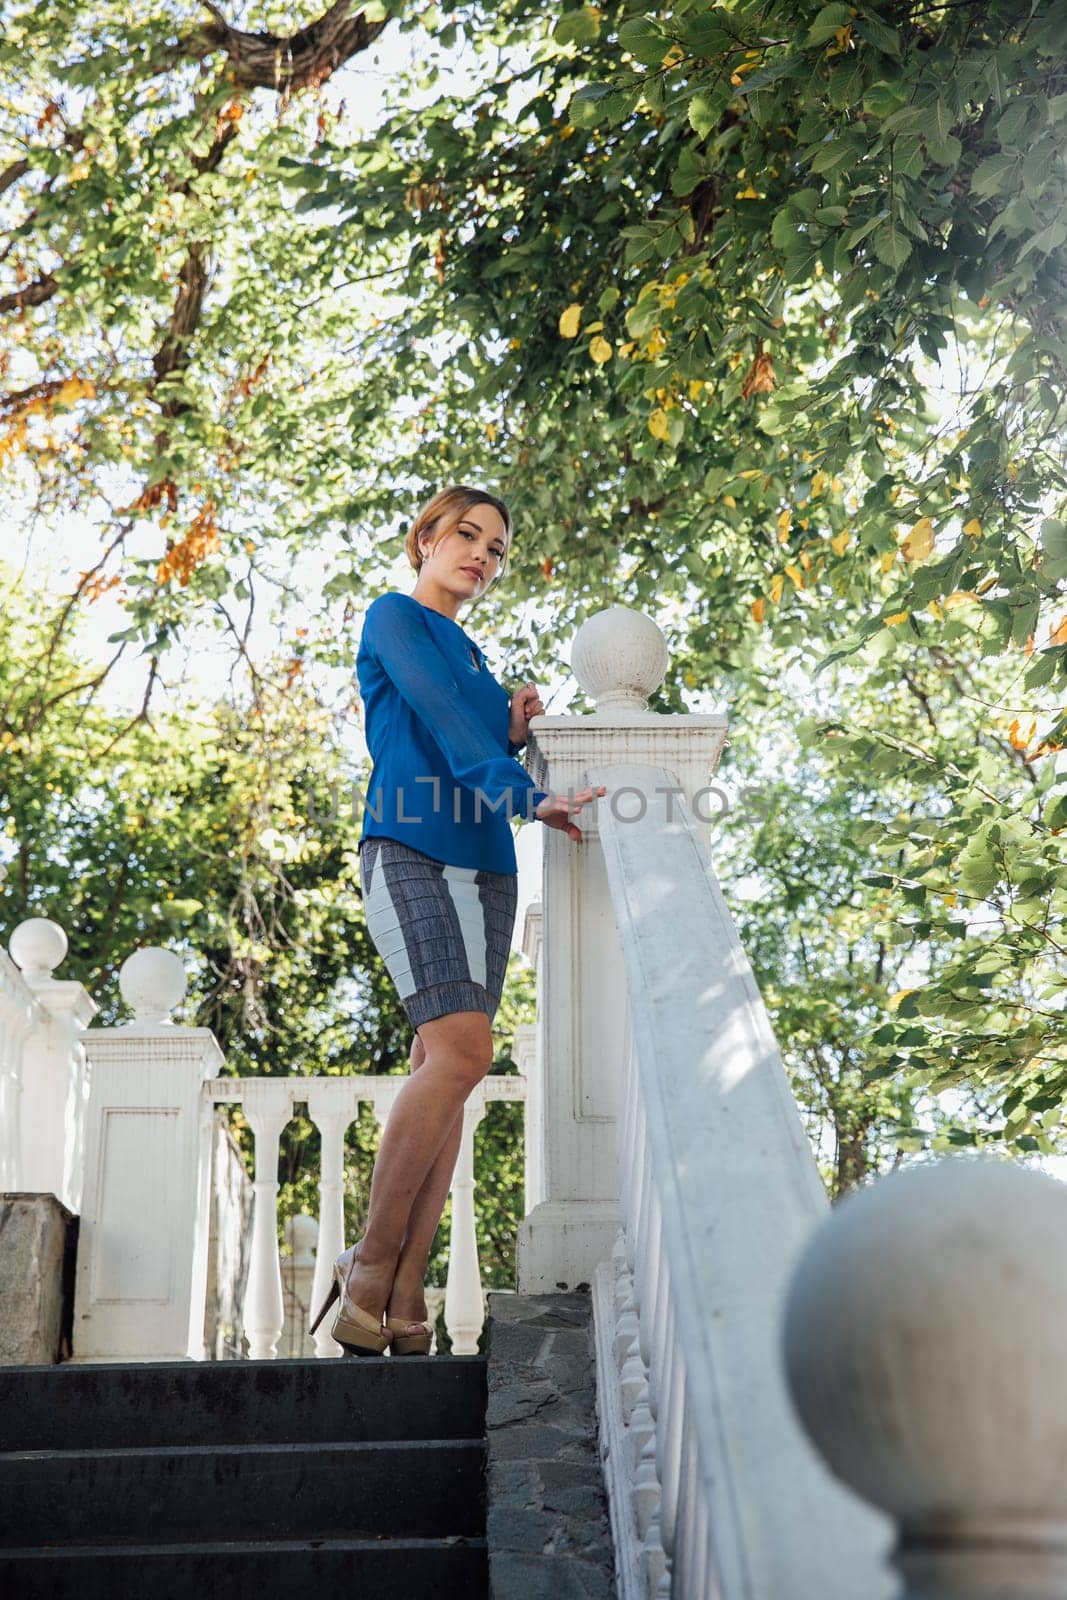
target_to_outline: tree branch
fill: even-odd
[[[11,311],[21,311],[25,308],[41,304],[52,298],[57,291],[58,285],[50,273],[28,286],[13,293],[0,297],[0,313]]]
[[[235,84],[239,88],[268,88],[287,96],[323,82],[352,55],[367,48],[386,26],[389,18],[371,24],[360,12],[352,17],[353,0],[337,0],[314,22],[287,37],[268,33],[250,33],[232,27],[215,4],[205,4],[214,21],[182,41],[179,49],[187,59],[200,60],[213,49],[224,50],[229,59]]]

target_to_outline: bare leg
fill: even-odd
[[[457,1116],[436,1160],[416,1198],[410,1216],[386,1310],[392,1319],[410,1318],[413,1326],[426,1318],[425,1282],[430,1254],[450,1188],[463,1132],[462,1110]],[[426,1058],[425,1046],[417,1031],[411,1048],[410,1061],[412,1074],[421,1068]]]
[[[372,1179],[367,1227],[349,1275],[348,1297],[372,1316],[384,1314],[417,1198],[454,1131],[469,1093],[486,1074],[493,1058],[490,1020],[484,1012],[453,1012],[420,1027],[426,1054],[420,1069],[409,1077],[395,1100],[382,1137]],[[429,1250],[447,1190],[445,1176],[447,1153],[436,1182],[431,1185],[424,1215],[416,1220],[419,1249]],[[431,1203],[440,1205],[427,1242]]]

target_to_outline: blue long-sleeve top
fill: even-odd
[[[356,664],[367,742],[373,765],[365,799],[361,837],[392,837],[444,863],[506,873],[518,871],[510,818],[530,817],[547,792],[539,789],[514,756],[519,747],[509,739],[510,696],[489,670],[483,653],[458,623],[405,593],[393,592],[376,597],[366,611]]]

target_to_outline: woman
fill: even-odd
[[[453,486],[437,493],[414,519],[405,550],[418,576],[413,592],[382,594],[367,609],[357,660],[367,742],[374,763],[360,844],[364,906],[369,932],[390,973],[415,1034],[410,1057],[411,1075],[393,1103],[375,1162],[366,1230],[361,1241],[337,1259],[329,1295],[310,1331],[336,1299],[341,1300],[332,1334],[349,1354],[428,1354],[432,1337],[423,1289],[429,1254],[449,1189],[462,1133],[464,1102],[493,1062],[491,1023],[500,999],[517,906],[517,869],[511,819],[516,813],[560,829],[578,843],[582,833],[569,818],[606,790],[586,788],[567,798],[539,790],[513,755],[526,741],[528,719],[544,711],[535,686],[529,683],[509,697],[456,617],[463,604],[486,593],[506,568],[511,536],[511,516],[501,499],[465,486]]]

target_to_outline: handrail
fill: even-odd
[[[640,792],[641,814],[620,819],[609,805],[599,808],[598,825],[626,973],[630,1042],[619,1150],[625,1257],[613,1300],[621,1309],[615,1374],[604,1373],[605,1347],[601,1344],[601,1384],[617,1385],[632,1423],[637,1465],[626,1500],[611,1494],[622,1597],[668,1592],[673,1600],[855,1600],[876,1600],[894,1589],[886,1565],[890,1525],[832,1479],[801,1432],[788,1398],[779,1350],[780,1309],[799,1249],[829,1209],[764,1007],[696,825],[664,769],[629,764],[588,768],[590,784]]]

